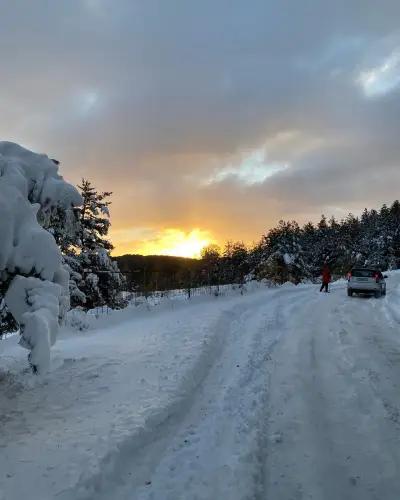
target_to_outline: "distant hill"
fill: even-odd
[[[150,255],[146,256],[135,254],[126,254],[115,258],[121,271],[126,277],[129,289],[135,288],[141,290],[166,290],[186,287],[190,282],[193,286],[199,283],[203,264],[201,260],[189,258],[159,255]]]

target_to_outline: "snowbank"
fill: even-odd
[[[106,326],[117,325],[122,322],[130,321],[134,318],[147,317],[149,312],[175,310],[184,308],[190,304],[198,304],[224,300],[226,298],[244,295],[258,291],[263,290],[267,287],[271,287],[271,283],[264,281],[254,281],[248,282],[242,286],[237,284],[195,288],[191,289],[190,299],[186,289],[178,289],[153,293],[147,297],[143,295],[137,295],[130,299],[127,307],[123,309],[113,309],[106,307],[101,307],[90,310],[86,312],[79,308],[70,309],[66,317],[66,330],[71,329],[77,331],[82,331],[91,330],[99,328],[100,323],[102,327]]]
[[[8,142],[0,142],[0,209],[2,216],[0,220],[0,281],[10,285],[5,295],[6,304],[21,327],[21,345],[31,351],[30,361],[34,370],[45,371],[49,363],[49,350],[56,337],[59,320],[68,307],[68,274],[63,266],[60,252],[52,235],[38,224],[38,213],[41,219],[49,217],[56,208],[68,209],[81,203],[81,198],[77,190],[58,174],[58,165],[45,155],[36,154],[16,144]]]

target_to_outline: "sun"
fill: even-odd
[[[141,244],[135,249],[135,253],[139,253],[143,255],[166,255],[191,258],[200,258],[202,249],[214,241],[208,231],[196,228],[190,231],[186,231],[175,228],[168,228],[160,231],[153,237],[148,239],[143,240]]]
[[[194,229],[190,232],[186,232],[178,229],[166,229],[159,242],[159,254],[164,255],[170,255],[183,257],[198,258],[200,257],[202,249],[209,244],[210,244],[211,240],[206,231],[202,231],[198,229]]]

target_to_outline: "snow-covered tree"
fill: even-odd
[[[107,237],[110,226],[110,218],[109,207],[111,203],[109,199],[113,192],[97,192],[96,188],[92,186],[90,181],[86,179],[82,179],[82,184],[78,187],[81,193],[83,199],[83,203],[80,209],[79,219],[80,221],[80,246],[85,251],[97,250],[99,248],[111,251],[114,247]]]
[[[74,246],[67,255],[66,260],[70,268],[72,277],[70,286],[72,305],[80,305],[88,309],[106,305],[112,308],[120,308],[126,305],[121,293],[125,280],[118,268],[117,263],[110,257],[110,251],[114,248],[108,237],[108,233],[110,226],[110,216],[109,209],[111,192],[99,192],[91,185],[90,181],[84,179],[79,187],[83,200],[82,205],[78,213],[79,227],[78,238]]]
[[[302,243],[302,233],[300,228],[295,221],[288,222],[280,221],[278,226],[270,230],[263,240],[263,256],[259,271],[261,277],[282,283],[286,281],[300,282],[303,278],[310,276],[309,264],[305,258],[305,254]]]
[[[271,229],[256,247],[250,252],[249,259],[254,274],[260,278],[266,277],[279,282],[286,280],[296,281],[306,278],[319,276],[322,265],[327,262],[336,275],[345,275],[354,265],[365,266],[374,266],[382,270],[392,268],[400,268],[400,202],[396,201],[389,207],[384,204],[379,211],[365,209],[361,216],[357,217],[350,213],[343,220],[339,221],[332,217],[329,221],[323,215],[315,227],[312,223],[307,223],[301,228],[294,222],[280,222],[276,228]]]
[[[47,220],[58,208],[65,210],[80,205],[82,200],[77,190],[58,174],[58,164],[44,155],[34,153],[16,144],[8,142],[0,142],[0,235],[0,309],[13,317],[19,326],[21,334],[20,344],[29,350],[29,361],[34,371],[46,371],[50,357],[50,347],[55,341],[59,324],[69,306],[68,273],[63,263],[60,251],[52,234],[41,226],[38,221]]]

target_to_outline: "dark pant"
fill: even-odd
[[[325,292],[328,292],[328,287],[329,283],[322,283],[320,290],[321,293],[325,287]]]

